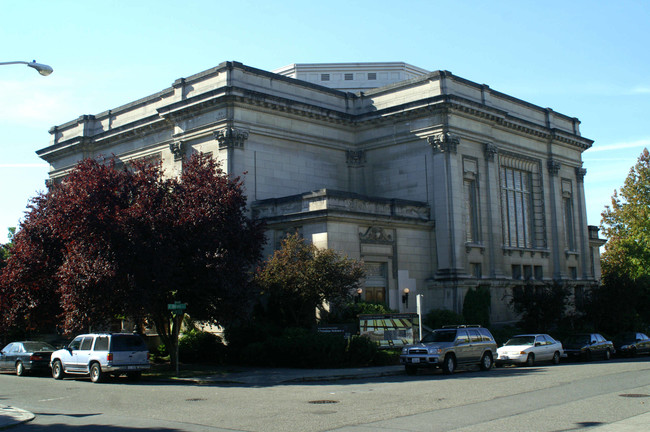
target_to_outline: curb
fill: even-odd
[[[30,421],[36,418],[34,414],[28,411],[21,409],[4,405],[0,405],[0,430],[8,429],[19,424],[25,423]]]

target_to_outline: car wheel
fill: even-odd
[[[406,365],[405,368],[406,374],[412,376],[417,374],[417,367],[408,365]]]
[[[23,376],[27,373],[26,372],[24,365],[21,361],[18,361],[16,364],[16,375],[19,376]]]
[[[610,349],[606,349],[605,354],[605,360],[610,360],[611,358],[611,353]]]
[[[532,353],[528,355],[525,365],[529,367],[530,367],[534,366],[535,362],[535,360],[534,353],[533,355]]]
[[[444,360],[442,367],[443,373],[447,374],[451,374],[455,371],[456,365],[456,361],[453,355],[447,355]]]
[[[560,353],[556,351],[553,356],[552,361],[552,363],[556,365],[560,363],[560,357],[561,359]]]
[[[93,383],[97,383],[102,382],[103,378],[104,378],[104,374],[102,373],[100,365],[97,363],[93,363],[90,368],[90,376],[91,380]]]
[[[488,352],[486,352],[482,357],[480,366],[481,370],[486,371],[490,370],[493,364],[493,360],[492,355]]]
[[[64,371],[61,362],[57,360],[53,362],[52,367],[52,374],[53,378],[59,380],[63,379],[64,375]]]

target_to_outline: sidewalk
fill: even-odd
[[[27,422],[33,420],[35,416],[30,412],[18,408],[2,405],[0,405],[0,430],[6,429],[19,424]]]
[[[217,374],[184,378],[171,378],[172,382],[188,382],[205,385],[212,384],[237,384],[251,386],[269,386],[292,383],[327,381],[334,381],[350,379],[360,379],[387,376],[404,375],[404,368],[400,364],[391,366],[350,368],[340,369],[304,369],[276,368],[264,369],[246,368],[225,370]]]

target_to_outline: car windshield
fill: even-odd
[[[423,343],[440,342],[454,342],[456,337],[456,329],[452,330],[436,330],[430,333],[423,338],[421,342]]]
[[[505,344],[506,346],[523,345],[533,345],[534,343],[535,337],[533,336],[515,336],[507,341]]]
[[[146,351],[147,347],[144,342],[142,338],[136,335],[115,335],[112,337],[111,350],[114,351]]]
[[[45,351],[54,351],[55,349],[54,347],[47,343],[43,342],[28,342],[23,344],[24,348],[25,348],[25,352],[32,352]]]
[[[586,335],[574,335],[570,336],[566,339],[566,343],[569,344],[589,344],[591,340],[591,339],[590,335],[584,334]]]

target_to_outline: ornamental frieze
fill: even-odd
[[[373,226],[368,228],[365,233],[359,233],[359,237],[361,241],[365,242],[374,243],[393,243],[393,238],[392,234],[386,231],[380,227]]]

